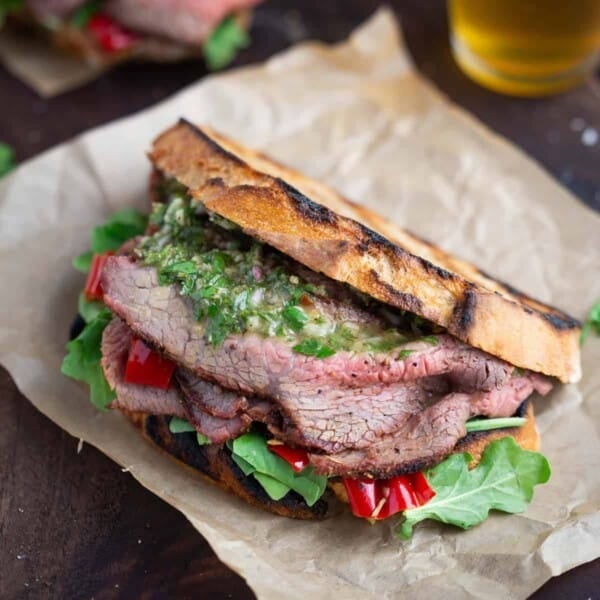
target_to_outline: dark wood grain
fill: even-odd
[[[144,489],[105,456],[85,444],[79,454],[76,441],[39,413],[22,397],[5,371],[0,369],[0,598],[222,598],[245,599],[254,597],[244,582],[217,559],[207,544],[182,515]],[[391,3],[401,19],[409,48],[420,71],[451,98],[530,154],[586,204],[600,210],[600,144],[591,147],[581,144],[581,132],[573,130],[578,121],[600,130],[600,86],[596,78],[569,94],[540,100],[519,100],[492,94],[469,81],[453,63],[448,45],[443,1],[399,0]],[[24,160],[87,129],[147,107],[206,74],[198,61],[177,65],[125,65],[82,88],[50,100],[42,100],[0,67],[0,140],[15,146],[19,160]],[[372,0],[348,0],[334,3],[321,0],[273,0],[257,11],[253,32],[254,44],[237,58],[238,65],[259,61],[303,38],[311,37],[333,42],[343,38],[379,5]],[[547,583],[533,598],[596,598],[600,571],[600,561],[593,561]]]

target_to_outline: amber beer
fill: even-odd
[[[449,0],[450,33],[453,52],[461,68],[474,80],[494,90],[510,94],[534,96],[562,91],[579,82],[594,69],[598,59],[600,46],[600,0]]]

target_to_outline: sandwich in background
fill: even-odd
[[[234,59],[237,50],[248,45],[249,39],[246,30],[249,24],[251,8],[261,0],[10,0],[0,6],[0,28],[5,20],[6,25],[29,29],[48,38],[51,44],[65,53],[77,56],[94,65],[110,65],[129,60],[146,60],[169,62],[202,55],[210,69],[221,69]]]

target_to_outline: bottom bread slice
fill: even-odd
[[[333,495],[342,502],[348,502],[344,487],[339,478],[329,480],[329,487],[333,494],[328,493],[310,508],[299,495],[292,491],[279,501],[272,500],[253,477],[245,475],[233,461],[229,452],[225,446],[212,444],[201,446],[197,444],[195,433],[186,433],[172,434],[169,429],[170,417],[153,415],[138,412],[122,411],[142,433],[147,440],[168,454],[174,459],[192,469],[204,479],[237,496],[252,505],[277,515],[304,520],[316,520],[325,518],[332,513]],[[524,449],[536,451],[539,447],[539,435],[536,428],[533,407],[530,401],[525,401],[517,412],[516,416],[527,416],[527,421],[522,427],[517,427],[470,433],[455,446],[455,452],[468,452],[473,458],[470,467],[476,466],[488,444],[497,439],[510,436]]]

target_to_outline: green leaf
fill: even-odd
[[[584,344],[588,336],[590,331],[594,331],[596,335],[600,335],[600,298],[594,304],[590,310],[581,330],[580,343],[582,345]]]
[[[403,360],[408,357],[413,353],[414,353],[414,350],[409,349],[405,349],[399,352],[398,358],[399,360]]]
[[[247,475],[248,465],[254,469],[252,473],[261,484],[260,479],[255,476],[259,474],[265,475],[295,491],[302,496],[308,505],[312,506],[323,494],[327,483],[327,477],[315,475],[309,466],[299,473],[295,473],[291,466],[283,459],[269,451],[266,441],[262,436],[254,433],[247,433],[234,440],[231,445],[233,459]],[[242,458],[243,464],[237,461]],[[272,496],[276,500],[281,499]],[[265,488],[268,494],[269,489]]]
[[[431,519],[454,525],[466,529],[478,524],[486,519],[490,510],[498,510],[510,513],[517,513],[525,510],[533,495],[533,489],[535,485],[547,482],[550,476],[550,467],[545,457],[539,453],[521,449],[512,437],[506,437],[489,444],[482,456],[480,463],[472,470],[467,469],[472,457],[468,453],[454,454],[425,474],[437,496],[421,507],[405,511],[405,519],[398,531],[400,536],[407,539],[411,536],[414,525],[422,520]]]
[[[420,338],[419,341],[422,341],[434,346],[435,346],[439,344],[439,339],[435,336],[431,335],[429,336],[425,336]]]
[[[169,425],[169,429],[171,433],[176,434],[192,432],[196,434],[196,437],[198,445],[206,445],[211,443],[210,439],[202,433],[196,431],[195,427],[190,423],[186,420],[175,416],[170,419]]]
[[[101,365],[101,345],[102,333],[112,318],[112,313],[105,307],[93,320],[86,324],[79,336],[67,344],[67,353],[62,362],[61,371],[66,375],[77,380],[86,382],[90,385],[91,400],[94,405],[101,409],[105,409],[115,397],[115,393],[109,386],[105,378]]]
[[[242,458],[233,453],[232,454],[232,458],[234,461],[246,476],[253,474],[256,470],[253,466]]]
[[[177,434],[187,432],[195,432],[194,426],[186,420],[178,417],[172,417],[169,423],[169,431],[174,434]]]
[[[102,0],[90,0],[75,10],[70,19],[71,25],[80,29],[85,28],[92,16],[99,12],[102,4]]]
[[[196,432],[196,437],[198,445],[207,445],[211,443],[210,439],[206,436],[200,432]]]
[[[92,230],[91,239],[91,250],[83,253],[71,261],[74,268],[84,273],[89,272],[94,254],[102,254],[106,252],[117,250],[127,240],[144,233],[147,223],[147,217],[133,208],[125,208],[111,215],[104,224],[96,227]]]
[[[24,4],[24,0],[0,0],[0,28],[4,23],[5,17],[10,13],[20,10]],[[3,174],[0,167],[0,176]]]
[[[257,472],[253,473],[253,475],[256,480],[260,483],[263,488],[272,499],[277,501],[284,497],[290,490],[290,487],[267,475]]]
[[[322,359],[322,358],[326,358],[335,354],[335,350],[319,341],[318,339],[312,338],[304,340],[291,348],[297,353]]]
[[[303,309],[298,306],[287,306],[282,310],[282,315],[284,319],[290,328],[295,331],[300,331],[310,319]]]
[[[164,270],[173,273],[188,274],[192,274],[198,271],[198,267],[196,265],[193,261],[181,261],[168,266]]]
[[[107,220],[105,224],[94,228],[92,232],[91,243],[92,251],[97,254],[117,250],[123,243],[129,239],[142,234],[145,230],[147,222],[147,217],[136,210],[131,208],[125,208],[115,213]]]
[[[234,58],[238,50],[247,46],[250,40],[246,31],[240,26],[235,17],[229,16],[224,19],[213,32],[203,46],[203,52],[206,63],[210,70],[218,70],[223,68],[229,64]]]
[[[0,142],[0,177],[4,176],[13,169],[15,165],[14,150],[8,145]],[[5,8],[5,4],[11,5],[9,1],[7,4],[6,0],[0,0],[0,27],[2,24]]]
[[[520,426],[524,425],[527,421],[527,418],[517,417],[511,417],[507,418],[493,418],[477,419],[466,422],[466,431],[468,432],[492,430],[496,429]]]
[[[95,319],[100,313],[104,308],[103,303],[98,301],[91,301],[86,299],[85,295],[82,291],[79,296],[78,303],[78,311],[79,313],[86,323],[89,323]]]
[[[90,270],[93,257],[93,251],[88,251],[83,253],[77,257],[72,260],[72,266],[77,270],[86,273]]]

